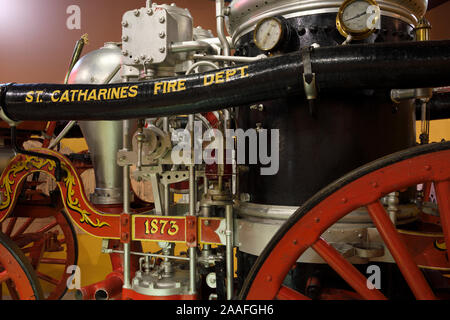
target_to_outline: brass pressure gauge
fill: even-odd
[[[380,9],[377,3],[373,0],[346,0],[339,9],[336,21],[336,25],[341,35],[347,38],[350,36],[352,39],[359,40],[365,39],[373,33],[377,29],[379,29],[380,21]]]
[[[254,34],[254,40],[255,44],[260,50],[265,51],[272,51],[280,46],[283,42],[286,37],[287,27],[284,21],[279,18],[275,17],[270,17],[262,20],[258,23],[255,29]]]

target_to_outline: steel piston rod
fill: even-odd
[[[74,120],[112,120],[129,119],[209,112],[228,106],[238,106],[294,95],[304,95],[303,70],[303,60],[305,56],[301,51],[245,64],[204,73],[143,82],[96,85],[12,84],[0,86],[0,104],[2,117],[13,121],[32,120],[39,121]],[[334,92],[363,89],[401,89],[438,87],[450,84],[450,41],[433,41],[369,44],[314,48],[309,52],[308,67],[315,75],[316,85],[319,95],[330,90]],[[176,83],[167,90],[167,83]]]

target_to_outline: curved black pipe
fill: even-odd
[[[162,116],[205,112],[303,93],[303,71],[302,54],[298,52],[287,55],[266,59],[246,65],[206,73],[166,79],[173,82],[172,92],[163,92],[162,80],[134,83],[102,85],[89,85],[15,84],[6,86],[0,101],[2,107],[7,116],[16,121],[23,120],[113,120]],[[316,74],[317,87],[321,93],[331,90],[378,88],[395,89],[445,86],[450,84],[450,41],[428,41],[426,42],[414,42],[350,45],[314,49],[311,53],[312,72]],[[208,84],[213,77],[216,83]]]
[[[450,119],[450,91],[445,93],[434,93],[432,98],[429,102],[427,106],[429,111],[429,120]],[[419,120],[421,119],[421,104],[416,104],[416,119]]]

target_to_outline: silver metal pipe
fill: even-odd
[[[181,260],[187,261],[190,259],[186,257],[176,256],[166,255],[156,254],[146,253],[130,251],[130,254],[133,255],[151,257],[164,258],[168,259]],[[111,253],[116,253],[123,254],[124,252],[125,251],[117,250],[111,250],[106,252]]]
[[[241,63],[248,63],[257,61],[263,59],[267,58],[268,57],[264,55],[260,55],[256,57],[250,57],[230,56],[212,55],[194,54],[193,57],[196,60],[217,61],[223,61]]]
[[[223,55],[228,56],[232,55],[231,54],[231,50],[225,34],[225,12],[224,14],[225,9],[224,0],[216,0],[216,14],[217,30],[217,34],[221,44],[223,51]]]
[[[191,163],[189,167],[189,215],[191,215],[195,216],[196,214],[196,179],[195,175],[194,142],[194,123],[195,115],[191,114],[188,119],[189,124],[191,149]]]
[[[215,49],[209,43],[202,41],[184,41],[182,42],[178,42],[174,43],[171,45],[169,50],[173,53],[178,53],[196,51],[207,51],[211,49]]]
[[[163,212],[165,216],[169,216],[170,214],[170,209],[171,197],[170,186],[171,185],[167,184],[165,185],[164,186],[164,208]],[[169,133],[169,121],[168,117],[164,117],[163,120],[163,130],[165,133]]]
[[[58,145],[58,144],[67,134],[73,127],[76,123],[76,121],[70,121],[60,133],[51,143],[48,148],[51,149],[52,149]]]
[[[123,168],[123,212],[126,214],[130,214],[130,166],[126,164]],[[124,248],[123,261],[124,277],[124,281],[123,288],[130,289],[131,287],[131,277],[130,272],[131,266],[130,247],[130,243],[124,243],[123,248]],[[128,151],[130,147],[129,131],[130,125],[130,120],[123,120],[123,150]]]
[[[234,221],[233,216],[233,206],[230,204],[225,206],[226,222],[226,278],[227,296],[227,300],[231,300],[233,298],[234,284],[234,265],[233,234]]]
[[[197,293],[197,283],[196,279],[197,269],[197,252],[195,247],[191,247],[190,249],[189,247],[189,265],[190,269],[189,276],[190,276],[189,281],[189,294],[193,295]]]
[[[215,69],[219,69],[219,67],[212,62],[210,61],[200,61],[195,63],[190,66],[186,73],[188,75],[196,68],[200,66],[209,66]]]
[[[188,119],[189,125],[190,134],[191,142],[191,163],[189,167],[189,215],[196,216],[196,184],[194,154],[194,125],[195,115],[190,114]],[[190,269],[189,290],[190,294],[196,294],[197,290],[197,286],[196,282],[197,276],[197,249],[197,247],[189,248],[189,263]]]

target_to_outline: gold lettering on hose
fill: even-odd
[[[249,66],[242,66],[244,67],[240,67],[217,72],[212,74],[205,75],[203,78],[203,85],[206,86],[210,86],[214,84],[220,84],[228,82],[232,80],[245,78],[249,77],[248,70]]]
[[[137,97],[138,93],[138,85],[131,86],[128,86],[109,88],[77,90],[53,90],[46,98],[47,101],[48,99],[53,103],[67,103],[78,102],[97,101],[120,100]],[[31,91],[26,93],[25,100],[26,103],[40,103],[44,102],[43,97],[45,91]]]
[[[138,97],[139,85],[132,86],[121,86],[106,88],[75,90],[54,90],[53,92],[45,91],[30,91],[25,94],[25,103],[41,103],[45,100],[54,103],[70,103],[77,102],[100,101],[123,100]],[[221,84],[240,79],[246,78],[250,76],[248,72],[249,66],[239,67],[204,75],[200,78],[201,82],[205,87],[217,84]],[[158,81],[153,84],[153,95],[157,95],[180,92],[187,90],[187,79],[181,79],[179,80],[172,80]]]

